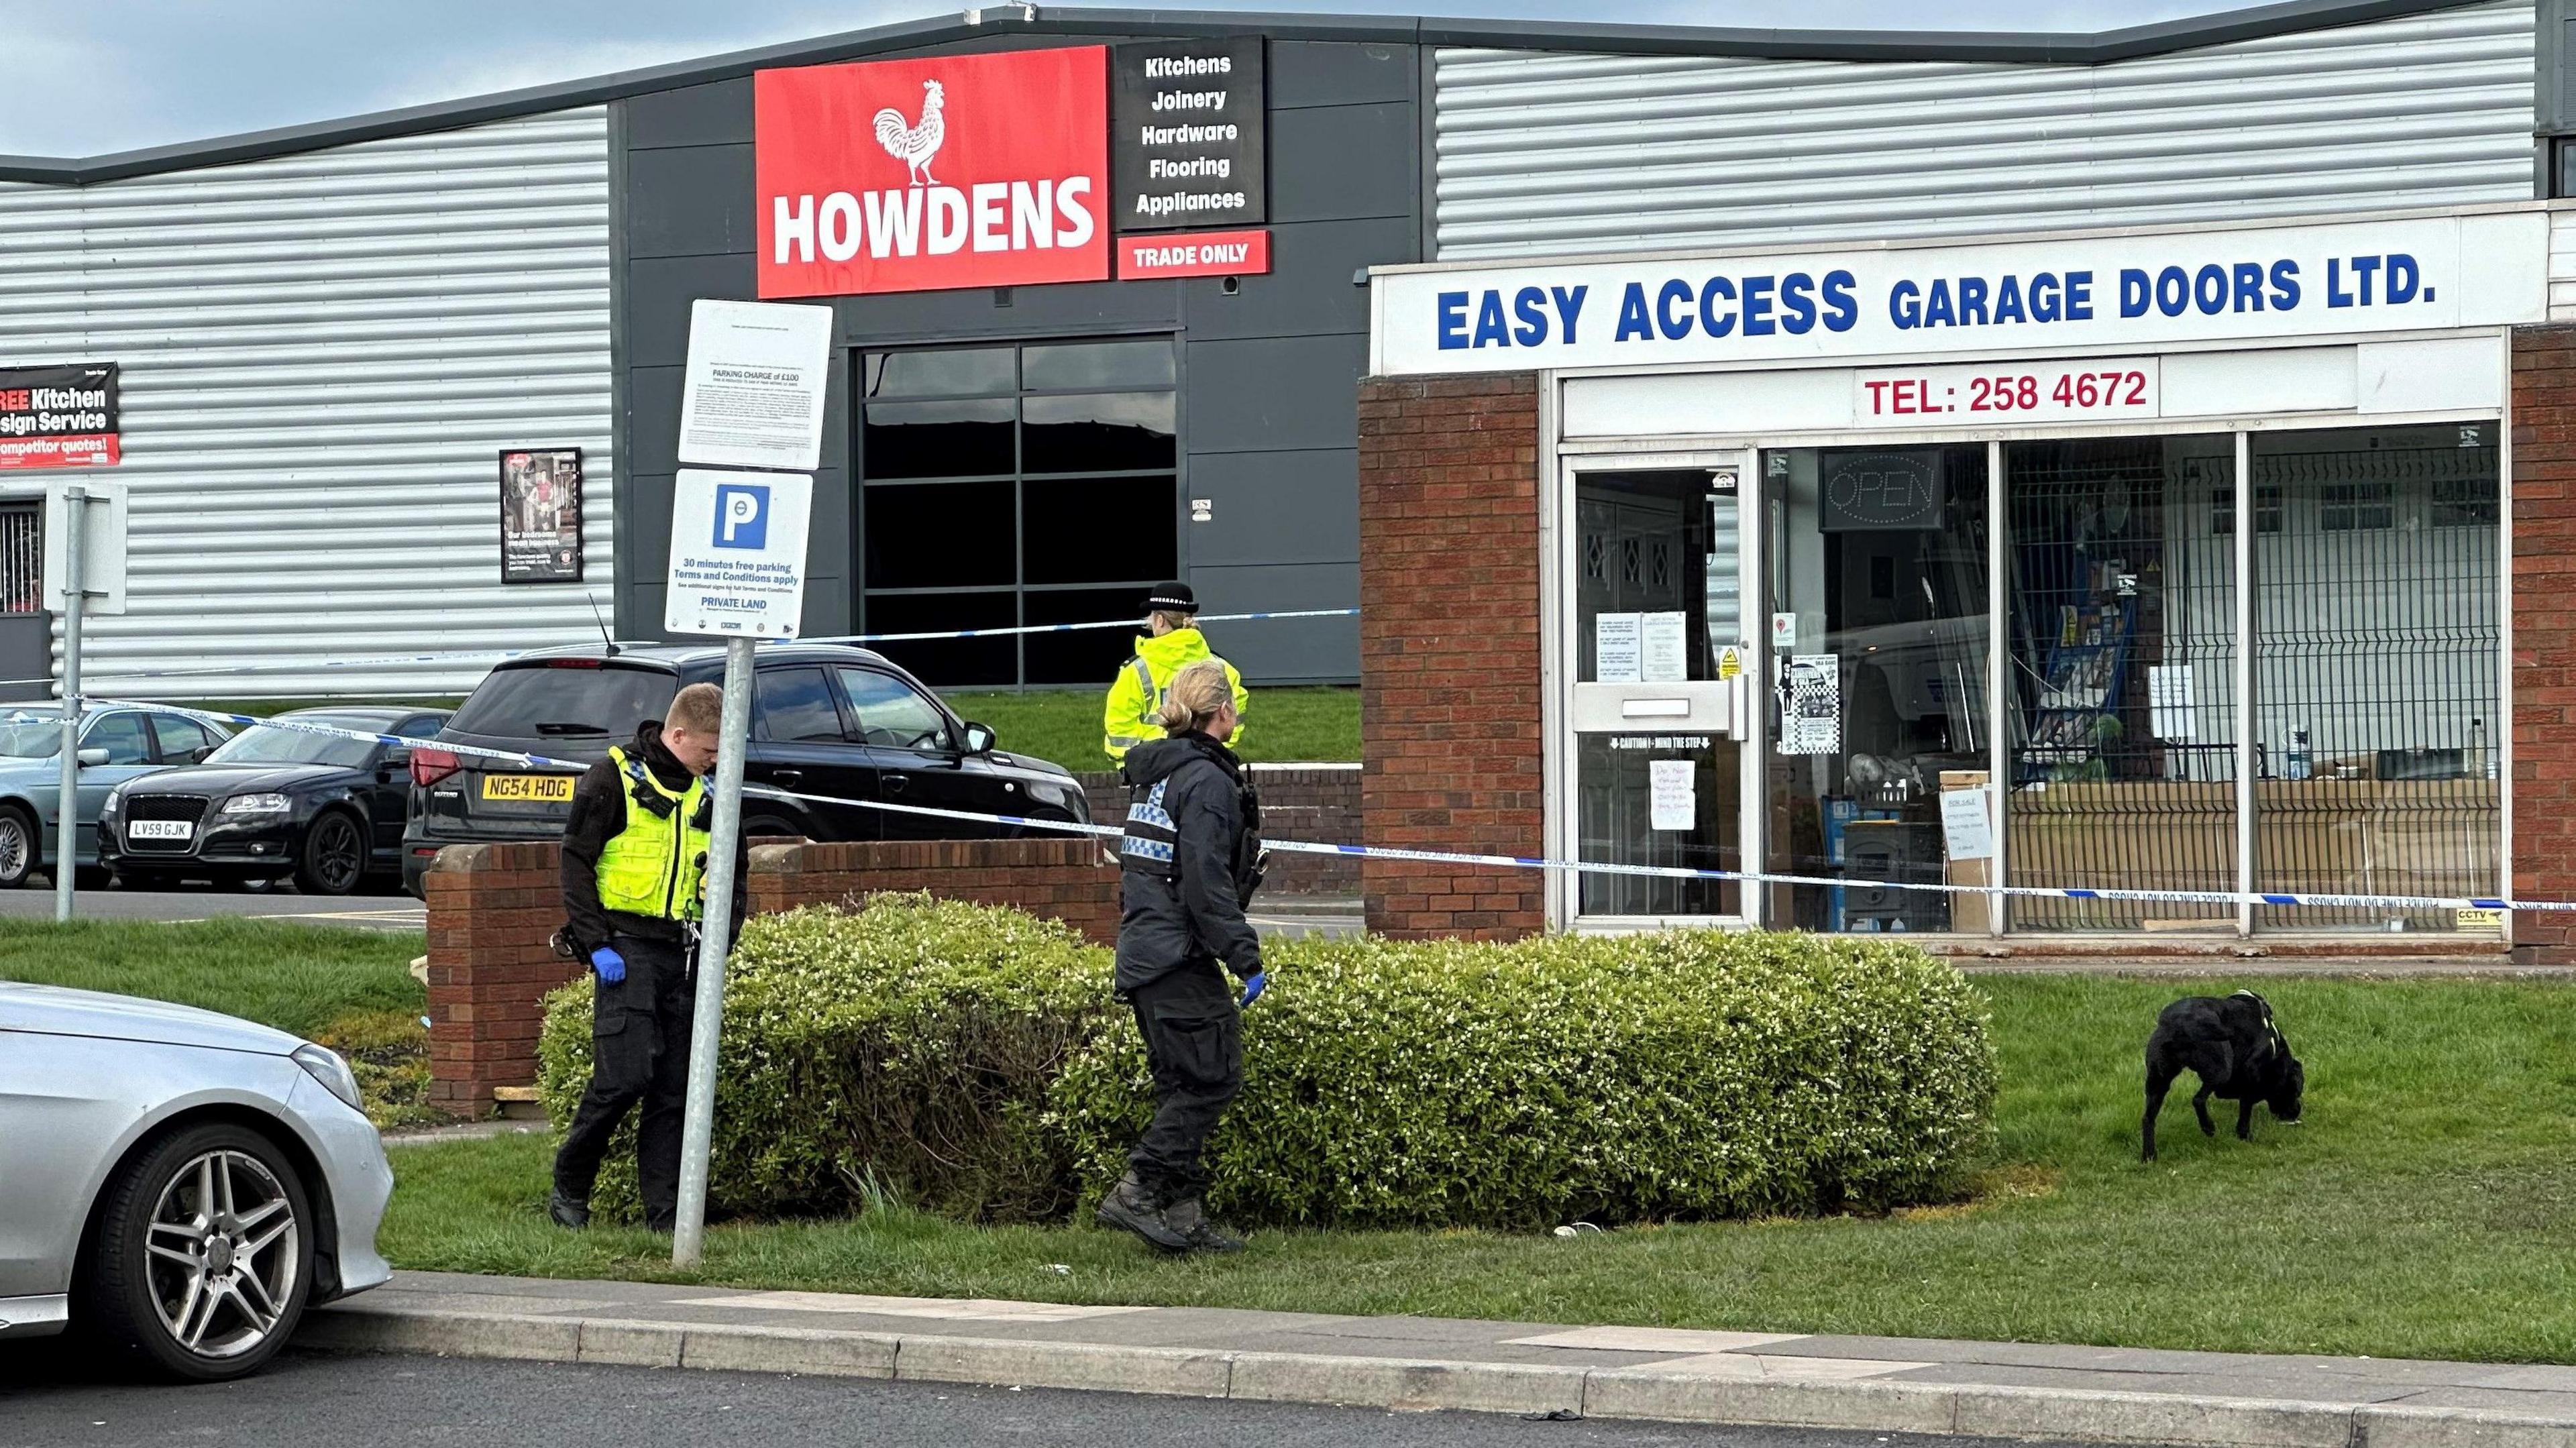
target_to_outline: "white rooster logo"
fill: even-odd
[[[890,155],[909,164],[912,186],[937,185],[927,166],[944,142],[943,85],[936,79],[923,81],[925,93],[919,124],[909,126],[901,110],[891,107],[880,110],[873,119],[875,137]]]

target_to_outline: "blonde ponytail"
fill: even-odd
[[[1192,662],[1179,670],[1172,680],[1155,717],[1173,737],[1201,729],[1218,711],[1232,703],[1232,688],[1224,661],[1211,657]]]

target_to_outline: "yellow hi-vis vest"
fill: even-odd
[[[1137,636],[1136,651],[1112,684],[1105,703],[1104,748],[1113,765],[1119,764],[1134,745],[1167,736],[1156,717],[1172,679],[1186,664],[1213,656],[1202,635],[1196,628],[1184,628],[1159,636]],[[1228,662],[1226,671],[1239,717],[1248,710],[1249,698],[1238,671]],[[1243,738],[1241,722],[1227,744],[1236,745]]]
[[[630,757],[622,747],[613,747],[608,755],[629,786],[622,792],[626,813],[625,828],[604,843],[595,871],[600,904],[607,910],[653,918],[694,921],[702,915],[701,878],[712,835],[695,824],[707,792],[704,779],[693,779],[685,791],[675,793],[663,786],[641,759]],[[637,797],[644,788],[672,804],[667,816],[658,816]]]

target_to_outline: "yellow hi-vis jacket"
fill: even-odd
[[[1128,750],[1140,743],[1165,737],[1167,732],[1155,718],[1172,678],[1187,664],[1213,656],[1202,634],[1194,628],[1176,630],[1158,637],[1137,637],[1135,654],[1121,670],[1108,692],[1104,717],[1105,751],[1113,764],[1122,763]],[[1224,665],[1238,715],[1248,712],[1248,694],[1234,665]],[[1238,745],[1244,734],[1240,722],[1228,745]]]
[[[708,786],[703,778],[693,779],[686,790],[677,794],[664,787],[640,758],[630,756],[624,748],[611,748],[610,756],[626,781],[626,826],[604,843],[595,869],[600,904],[607,910],[652,918],[693,921],[702,917],[702,875],[712,837],[700,817]],[[657,815],[636,796],[645,788],[671,805],[666,815]]]

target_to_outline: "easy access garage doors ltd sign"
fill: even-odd
[[[1108,280],[1113,273],[1113,232],[1161,232],[1115,254],[1114,272],[1124,278],[1266,272],[1269,236],[1260,230],[1172,234],[1172,229],[1261,222],[1266,213],[1263,116],[1266,99],[1260,41],[1236,40],[1138,42],[1114,48],[1119,85],[1113,109],[1111,47],[1086,46],[759,71],[754,80],[758,296],[767,299]]]

